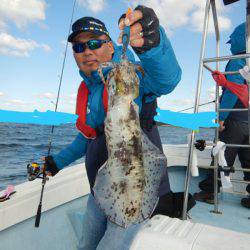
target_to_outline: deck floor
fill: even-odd
[[[27,250],[31,250],[35,249],[39,250],[50,249],[71,250],[76,249],[76,236],[68,216],[76,212],[80,214],[80,219],[76,218],[75,223],[76,227],[80,228],[83,214],[86,206],[87,195],[85,196],[43,213],[40,228],[34,228],[34,218],[29,219],[0,232],[0,238],[1,244],[0,249],[9,250],[23,249]],[[221,215],[212,213],[209,211],[213,209],[213,206],[205,203],[197,202],[197,204],[190,212],[193,222],[196,222],[215,226],[240,232],[250,233],[250,220],[247,218],[250,217],[250,209],[243,208],[240,204],[240,200],[242,197],[223,193],[225,194],[220,195],[220,202],[219,209],[222,213]],[[169,167],[169,176],[172,190],[175,192],[183,192],[185,175],[185,171],[184,167]],[[198,192],[198,183],[204,176],[204,172],[201,172],[201,177],[192,178],[190,188],[190,193]],[[83,233],[79,230],[76,230],[79,234]]]
[[[244,196],[226,193],[220,193],[219,196],[219,210],[223,214],[218,214],[210,212],[214,209],[214,205],[207,204],[202,202],[197,202],[196,206],[189,212],[193,222],[196,222],[210,225],[220,227],[231,230],[246,233],[250,233],[250,209],[245,208],[241,206],[240,201]],[[182,192],[184,187],[185,171],[183,167],[170,167],[168,172],[171,186],[174,192]],[[189,193],[193,194],[195,192],[199,191],[198,183],[205,175],[205,171],[200,171],[200,177],[192,177],[191,182]]]

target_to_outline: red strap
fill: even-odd
[[[84,81],[80,84],[78,91],[76,106],[76,113],[78,116],[78,118],[76,124],[77,129],[86,137],[90,139],[90,138],[94,139],[96,136],[96,130],[90,126],[86,124],[87,108],[88,103],[88,99],[89,91]],[[106,86],[104,86],[103,95],[103,103],[105,112],[107,112],[108,102],[108,96]]]
[[[227,81],[226,77],[220,72],[218,71],[214,71],[212,75],[217,84],[226,88],[238,97],[243,104],[247,109],[248,105],[248,85],[246,84],[238,84],[233,82]]]
[[[103,102],[105,113],[107,113],[108,105],[108,94],[107,90],[106,85],[104,85],[103,96]]]
[[[242,103],[243,103],[244,107],[248,108],[248,85],[246,84],[235,84],[237,83],[227,81],[227,83],[225,87],[239,98]]]

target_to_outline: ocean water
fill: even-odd
[[[4,189],[7,185],[11,184],[15,185],[27,181],[27,164],[34,161],[41,162],[40,158],[47,155],[49,140],[51,136],[51,126],[40,125],[5,123],[0,123],[0,190]],[[55,127],[52,139],[52,146],[51,153],[54,154],[60,151],[73,141],[78,132],[72,124],[68,124]],[[159,130],[162,142],[163,144],[180,144],[187,143],[187,136],[191,131],[187,129],[169,126],[160,126]],[[201,129],[196,138],[198,139],[213,140],[214,133],[214,129]],[[84,162],[84,157],[73,163],[74,164]]]

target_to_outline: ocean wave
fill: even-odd
[[[11,180],[22,179],[26,179],[27,177],[27,175],[25,174],[11,174],[13,175],[0,176],[0,180],[3,181]]]
[[[9,147],[7,148],[19,147],[24,145],[20,143],[0,143],[0,148]]]

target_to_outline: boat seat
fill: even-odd
[[[188,221],[183,221],[179,219],[167,217],[168,216],[157,215],[147,222],[141,231],[139,231],[132,244],[130,250],[192,250],[223,250],[233,250],[240,249],[242,250],[249,249],[250,243],[250,235],[220,228],[192,222]]]

